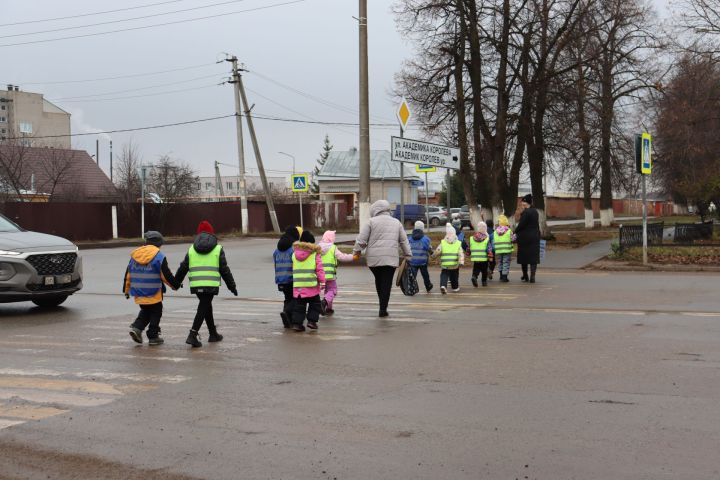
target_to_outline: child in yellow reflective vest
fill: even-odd
[[[482,274],[481,281],[483,287],[487,286],[488,272],[488,266],[489,262],[493,257],[493,245],[490,237],[487,231],[487,226],[485,222],[479,221],[475,234],[470,238],[469,245],[469,249],[471,260],[473,264],[473,268],[471,280],[474,287],[478,288],[478,275]]]
[[[310,231],[304,230],[299,241],[293,244],[293,253],[292,257],[293,269],[293,293],[294,303],[292,319],[293,325],[293,330],[300,332],[305,331],[304,323],[307,318],[307,327],[314,330],[318,328],[317,324],[321,311],[320,291],[325,285],[325,273],[322,263],[321,248],[315,244],[315,239]]]
[[[493,243],[494,251],[500,274],[500,282],[509,282],[509,273],[513,249],[514,235],[509,226],[508,218],[504,215],[498,216],[498,225],[493,234]]]
[[[318,245],[321,249],[321,257],[325,275],[325,284],[324,297],[321,303],[321,310],[323,315],[332,315],[334,312],[333,305],[333,301],[338,292],[337,281],[337,270],[338,262],[351,262],[355,259],[352,254],[346,254],[340,251],[335,244],[336,235],[335,231],[328,230],[323,235],[322,240]]]
[[[447,293],[447,285],[449,280],[454,293],[459,291],[459,267],[464,264],[464,254],[461,241],[457,237],[456,230],[450,223],[446,223],[446,235],[434,252],[434,257],[440,256],[441,271],[440,288],[443,295]]]

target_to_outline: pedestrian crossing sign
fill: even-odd
[[[309,188],[308,179],[308,174],[291,174],[291,180],[292,192],[308,192]]]

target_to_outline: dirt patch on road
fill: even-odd
[[[32,480],[36,479],[71,480],[86,479],[109,480],[199,480],[198,478],[168,472],[164,469],[143,469],[120,463],[109,461],[95,456],[72,454],[42,449],[23,444],[18,444],[6,441],[0,441],[0,448],[3,458],[3,465],[0,479],[15,480]]]

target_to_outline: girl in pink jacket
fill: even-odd
[[[326,277],[324,297],[321,303],[322,311],[322,315],[332,315],[334,312],[333,305],[333,301],[338,292],[337,283],[337,270],[338,262],[351,262],[355,259],[352,254],[346,254],[340,251],[335,244],[336,236],[336,232],[329,230],[324,233],[321,241],[318,245],[321,249],[322,261]]]
[[[325,273],[322,262],[321,248],[315,244],[315,239],[311,232],[304,230],[299,241],[293,244],[293,296],[295,304],[292,317],[294,330],[298,332],[305,331],[304,321],[307,317],[307,327],[314,330],[318,328],[317,324],[321,311],[320,291],[325,285]]]

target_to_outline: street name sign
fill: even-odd
[[[429,165],[416,165],[415,169],[416,173],[433,173],[437,171],[437,167]]]
[[[420,180],[411,180],[411,186],[416,187],[420,187],[424,186],[424,181]]]
[[[309,189],[308,174],[291,174],[291,180],[292,192],[300,193],[301,192],[308,192]]]
[[[391,136],[391,158],[393,161],[410,163],[428,166],[433,166],[455,170],[459,170],[459,151],[456,147],[451,147],[415,140],[399,137]]]

